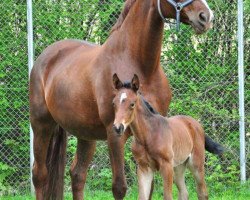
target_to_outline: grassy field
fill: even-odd
[[[247,183],[243,185],[237,184],[233,186],[214,189],[210,189],[209,192],[209,199],[212,200],[246,200],[250,199],[250,182]],[[91,191],[87,189],[85,193],[85,200],[112,200],[113,198],[111,191],[101,191],[99,190]],[[36,198],[29,196],[9,196],[3,197],[5,196],[1,197],[0,198],[2,200],[32,200]],[[137,200],[137,194],[138,196],[137,188],[134,188],[129,190],[126,196],[125,200]],[[197,198],[195,190],[192,185],[188,187],[189,195],[189,199],[192,200],[196,200]],[[161,200],[162,198],[162,193],[163,192],[156,188],[155,189],[153,196],[153,200]],[[72,198],[71,194],[70,193],[65,195],[65,200],[71,200]],[[174,199],[177,199],[177,190],[174,186]]]

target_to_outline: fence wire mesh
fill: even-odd
[[[204,126],[206,133],[225,147],[226,151],[225,155],[220,159],[207,153],[206,164],[207,181],[212,185],[214,180],[219,182],[223,185],[238,181],[240,176],[239,149],[238,98],[237,43],[237,2],[225,0],[210,0],[209,4],[215,14],[214,27],[207,35],[195,36],[190,28],[182,24],[180,33],[176,33],[174,29],[166,25],[164,36],[162,56],[162,64],[172,88],[173,96],[169,116],[180,114],[190,115],[199,120]],[[28,90],[27,46],[26,27],[26,0],[1,0],[0,5],[0,109],[0,196],[6,194],[26,193],[29,189],[29,135]],[[36,59],[45,47],[56,41],[67,38],[73,38],[82,39],[101,44],[106,40],[113,25],[116,21],[123,6],[123,0],[77,0],[73,1],[67,0],[33,0],[34,37],[35,57]],[[95,156],[90,166],[87,181],[87,187],[92,189],[111,190],[111,173],[106,142],[98,142]],[[249,160],[250,150],[249,142],[250,138],[250,76],[250,31],[247,25],[250,24],[250,3],[244,7],[245,11],[245,73],[246,131],[247,157]],[[128,141],[125,154],[127,179],[130,187],[136,183],[136,166],[131,153]],[[67,169],[72,161],[76,147],[76,139],[70,136],[67,151],[68,158]],[[66,190],[69,191],[70,182],[68,173],[66,173]],[[247,166],[247,178],[250,176],[250,165],[248,161]]]

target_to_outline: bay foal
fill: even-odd
[[[189,168],[195,179],[197,186],[198,199],[203,200],[208,198],[204,176],[205,149],[214,154],[221,154],[223,150],[221,146],[205,135],[202,127],[198,121],[188,116],[177,116],[166,118],[157,113],[144,99],[138,92],[139,86],[139,79],[135,74],[131,82],[123,83],[119,80],[118,76],[114,73],[113,78],[114,86],[118,91],[113,101],[115,112],[114,130],[119,134],[122,134],[128,126],[132,132],[134,137],[132,145],[132,149],[134,157],[138,165],[139,197],[140,200],[146,200],[151,199],[152,192],[151,184],[153,180],[153,171],[159,171],[163,179],[164,189],[164,200],[172,200],[172,185],[174,180],[179,192],[178,197],[182,200],[188,199],[188,194],[185,183],[184,176],[185,169]]]

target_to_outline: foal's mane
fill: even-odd
[[[117,21],[114,26],[113,26],[111,30],[111,34],[115,31],[119,29],[124,21],[129,12],[129,11],[136,1],[137,0],[126,0],[125,5]]]
[[[159,114],[159,112],[155,110],[151,104],[143,97],[143,94],[142,96],[140,92],[139,91],[139,96],[141,99],[144,105],[144,106],[150,113],[155,114]],[[122,83],[122,87],[120,88],[124,88],[128,89],[133,90],[132,87],[132,86],[131,82],[127,81],[127,82]]]
[[[143,103],[144,103],[146,108],[153,114],[158,114],[160,113],[156,111],[148,101],[147,102],[141,94],[140,96],[142,99]]]

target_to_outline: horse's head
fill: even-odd
[[[179,11],[180,9],[180,21],[186,24],[187,24],[191,25],[197,34],[201,34],[212,28],[214,15],[213,14],[206,1],[207,0],[155,0],[158,6],[159,3],[158,9],[160,13],[161,11],[164,18],[177,18],[176,14],[178,9]],[[178,24],[178,19],[177,22]]]
[[[115,112],[115,117],[113,127],[115,132],[119,135],[123,134],[128,126],[133,121],[135,109],[137,102],[138,97],[137,92],[139,88],[139,80],[137,75],[134,75],[133,80],[132,78],[131,82],[122,83],[118,77],[116,73],[113,76],[113,82],[114,86],[117,91],[116,95],[113,100],[113,104]]]

